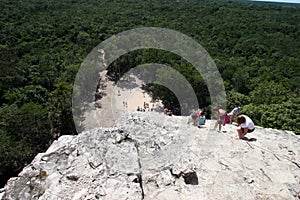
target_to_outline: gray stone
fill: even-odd
[[[272,199],[299,199],[300,185],[300,139],[293,132],[259,128],[246,136],[257,140],[237,140],[236,128],[233,124],[224,126],[225,133],[209,130],[214,121],[207,120],[205,125],[201,128],[186,124],[188,117],[168,116],[158,113],[148,113],[136,112],[120,114],[114,128],[99,128],[86,131],[76,136],[62,136],[50,146],[46,152],[38,154],[30,164],[15,178],[11,178],[0,192],[0,199],[37,199],[41,200],[62,199],[178,199]]]

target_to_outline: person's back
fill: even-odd
[[[233,109],[229,114],[230,115],[235,115],[235,116],[239,113],[240,109],[239,105],[237,104],[235,104],[235,107]]]
[[[238,104],[236,102],[235,106],[231,112],[227,114],[230,116],[230,122],[231,124],[234,120],[235,116],[237,116],[240,111],[240,108]]]
[[[254,122],[253,122],[251,118],[246,115],[240,115],[246,118],[244,119],[246,119],[244,123],[243,123],[239,125],[243,128],[247,128],[251,130],[255,128]]]
[[[236,107],[231,111],[233,115],[237,115],[239,113],[240,107]]]
[[[223,109],[218,109],[218,112],[219,116],[223,116],[227,114],[227,111]]]
[[[255,126],[253,120],[252,122],[251,118],[246,115],[239,115],[237,118],[237,122],[238,126],[239,126],[237,130],[238,134],[238,137],[241,139],[243,139],[247,133],[250,133],[254,131],[255,130]]]

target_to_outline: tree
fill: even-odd
[[[278,104],[288,100],[291,96],[290,91],[286,88],[282,85],[284,84],[273,81],[267,81],[269,82],[265,82],[259,83],[255,90],[251,91],[250,94],[251,102],[256,105],[263,104]]]
[[[2,106],[0,112],[1,117],[0,122],[0,176],[9,177],[19,172],[25,165],[31,161],[36,154],[36,152],[40,152],[45,150],[51,140],[50,124],[48,118],[48,111],[43,106],[32,103],[27,103],[20,107],[15,104]]]

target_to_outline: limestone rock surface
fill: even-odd
[[[200,128],[187,124],[188,117],[166,116],[160,113],[148,112],[134,112],[120,114],[115,128],[100,128],[86,131],[76,136],[62,136],[52,144],[46,152],[38,154],[35,158],[18,176],[9,180],[4,188],[0,190],[2,199],[29,199],[50,200],[65,199],[69,200],[124,199],[160,199],[188,200],[209,199],[251,199],[255,200],[272,199],[299,199],[300,185],[300,137],[291,132],[257,127],[255,131],[247,135],[249,140],[238,140],[236,134],[236,127],[232,125],[226,125],[221,133],[210,129],[215,121],[207,121],[205,125]]]

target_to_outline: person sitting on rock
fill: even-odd
[[[196,126],[198,121],[199,121],[199,118],[201,114],[201,110],[199,109],[200,110],[193,111],[191,115],[191,118],[188,119],[188,124],[191,123]]]
[[[255,130],[255,126],[253,122],[250,118],[251,117],[249,117],[245,115],[239,115],[237,118],[238,129],[237,130],[239,139],[243,139],[247,133],[250,133],[254,131]]]
[[[198,121],[199,121],[200,116],[201,114],[201,110],[200,109],[198,110],[194,113],[193,113],[191,117],[192,117],[193,121],[193,125],[195,125],[196,126]]]
[[[212,110],[216,112],[217,112],[218,117],[214,127],[215,130],[219,124],[219,133],[221,130],[221,126],[227,115],[227,111],[218,107],[216,107]]]
[[[166,116],[169,110],[168,108],[164,108],[164,113]]]

